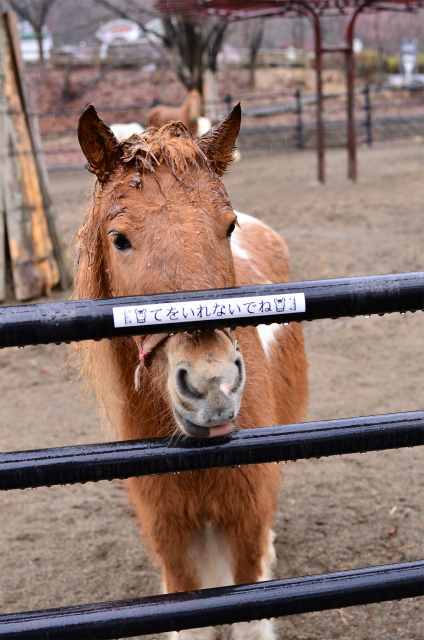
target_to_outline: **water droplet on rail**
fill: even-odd
[[[361,455],[365,455],[367,453],[365,452],[360,452]]]
[[[340,454],[336,454],[335,456],[336,458],[340,458],[341,457]]]
[[[369,317],[370,319],[370,315],[364,315],[364,318],[368,319]]]

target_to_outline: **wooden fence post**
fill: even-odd
[[[2,156],[2,175],[0,179],[1,209],[0,232],[0,299],[5,299],[6,261],[6,240],[8,245],[16,300],[27,300],[49,294],[54,286],[61,284],[62,288],[67,288],[71,282],[69,269],[63,245],[56,230],[49,194],[47,175],[41,155],[41,146],[38,128],[32,112],[24,75],[24,68],[20,50],[20,42],[14,13],[0,14],[0,152]]]

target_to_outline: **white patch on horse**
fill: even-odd
[[[231,568],[231,551],[228,542],[223,534],[210,522],[206,522],[194,537],[191,542],[191,546],[189,550],[190,562],[196,569],[200,584],[200,589],[234,585],[234,580]],[[213,640],[215,637],[215,629],[212,627],[206,627],[169,633],[169,640]]]
[[[113,133],[119,142],[127,139],[134,134],[141,135],[145,130],[140,124],[136,122],[130,123],[116,123],[111,125],[110,127]]]
[[[266,357],[269,358],[270,356],[271,348],[274,343],[276,339],[278,330],[280,329],[281,325],[277,323],[275,323],[268,325],[258,325],[257,328],[259,335]]]
[[[197,136],[201,137],[202,136],[206,134],[212,127],[212,123],[210,119],[210,118],[199,116],[197,119]]]
[[[263,223],[257,219],[249,215],[233,210],[237,217],[239,224],[235,228],[231,238],[231,246],[233,254],[239,258],[240,258],[252,261],[252,258],[249,253],[248,248],[245,248],[245,239],[243,235],[243,227],[251,224],[258,225],[265,227]]]
[[[233,255],[237,256],[239,258],[247,260],[251,260],[250,259],[249,253],[238,245],[237,242],[232,241],[231,244],[231,248]],[[235,231],[232,235],[234,236]]]
[[[233,625],[232,636],[232,640],[276,640],[276,636],[273,629],[273,624],[271,620],[264,619],[255,621],[239,623]]]
[[[168,640],[213,640],[216,638],[215,631],[214,627],[207,627],[203,628],[196,628],[179,632],[170,632],[168,636]]]
[[[229,545],[224,535],[208,521],[195,537],[190,552],[190,556],[196,566],[201,583],[201,588],[211,588],[221,586],[234,585],[233,576],[230,568],[231,560],[231,553]],[[263,619],[250,622],[235,623],[232,627],[232,640],[276,640],[272,621]],[[169,633],[169,640],[213,640],[215,636],[214,628],[208,627]],[[271,568],[276,559],[274,544],[275,533],[270,529],[267,549],[262,559],[262,572],[257,581],[271,580]]]
[[[269,530],[268,547],[262,559],[262,573],[258,580],[259,581],[266,581],[272,579],[272,567],[276,562],[277,557],[276,554],[274,543],[276,537],[276,533],[271,529]]]
[[[234,580],[231,568],[232,561],[230,545],[224,535],[211,522],[206,522],[193,539],[189,550],[190,558],[196,568],[200,584],[201,589],[234,585]]]
[[[260,220],[254,217],[244,213],[234,210],[234,211],[241,226],[249,224],[256,224],[264,227],[268,229],[267,225],[266,225]],[[236,229],[237,231],[237,226]]]

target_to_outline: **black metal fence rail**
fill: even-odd
[[[0,308],[0,348],[8,347],[77,341],[89,339],[97,340],[127,335],[171,332],[237,325],[242,326],[333,318],[352,316],[378,314],[424,310],[424,272],[386,275],[250,286],[236,288],[174,293],[111,299],[73,301],[4,307]],[[245,317],[230,319],[222,319],[213,314],[205,315],[202,303],[210,299],[230,303],[235,299],[246,299],[246,304],[254,298],[259,306],[261,297],[271,295],[277,297],[303,292],[305,299],[306,311],[257,316],[258,306],[251,307],[252,313]],[[142,308],[147,305],[161,305],[181,302],[191,304],[197,320],[175,321],[165,320],[157,324],[115,328],[113,318],[113,308],[135,305]]]
[[[224,326],[296,321],[424,310],[424,272],[414,273],[248,287],[103,300],[88,300],[0,308],[0,347],[91,339],[97,340],[136,333],[170,332]],[[285,580],[129,600],[80,605],[64,608],[0,616],[0,640],[103,640],[304,613],[424,595],[424,560]],[[424,444],[424,411],[262,428],[235,432],[214,442],[202,441],[192,448],[190,440],[181,438],[148,440],[0,454],[0,488],[4,490],[152,474],[175,473],[199,469],[291,460]],[[199,314],[196,321],[163,322],[156,325],[114,328],[113,309],[135,305],[139,307],[185,303]],[[304,296],[305,308],[298,312],[256,316],[263,296],[292,296],[297,293]],[[216,301],[219,305],[250,305],[253,315],[223,320],[205,312],[207,301]]]
[[[0,490],[18,489],[106,480],[136,476],[159,475],[204,469],[313,458],[387,449],[424,445],[424,411],[411,412],[267,427],[236,431],[229,435],[218,439],[195,441],[182,437],[151,439],[103,444],[83,445],[32,451],[0,453]]]
[[[185,629],[255,620],[367,604],[423,595],[424,587],[424,561],[416,561],[282,580],[127,600],[82,605],[64,608],[0,616],[0,640],[108,640]]]

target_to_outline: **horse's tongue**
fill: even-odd
[[[225,435],[229,433],[233,430],[235,426],[233,422],[230,422],[225,424],[216,426],[214,427],[210,427],[209,430],[210,434],[209,437],[212,437]]]

